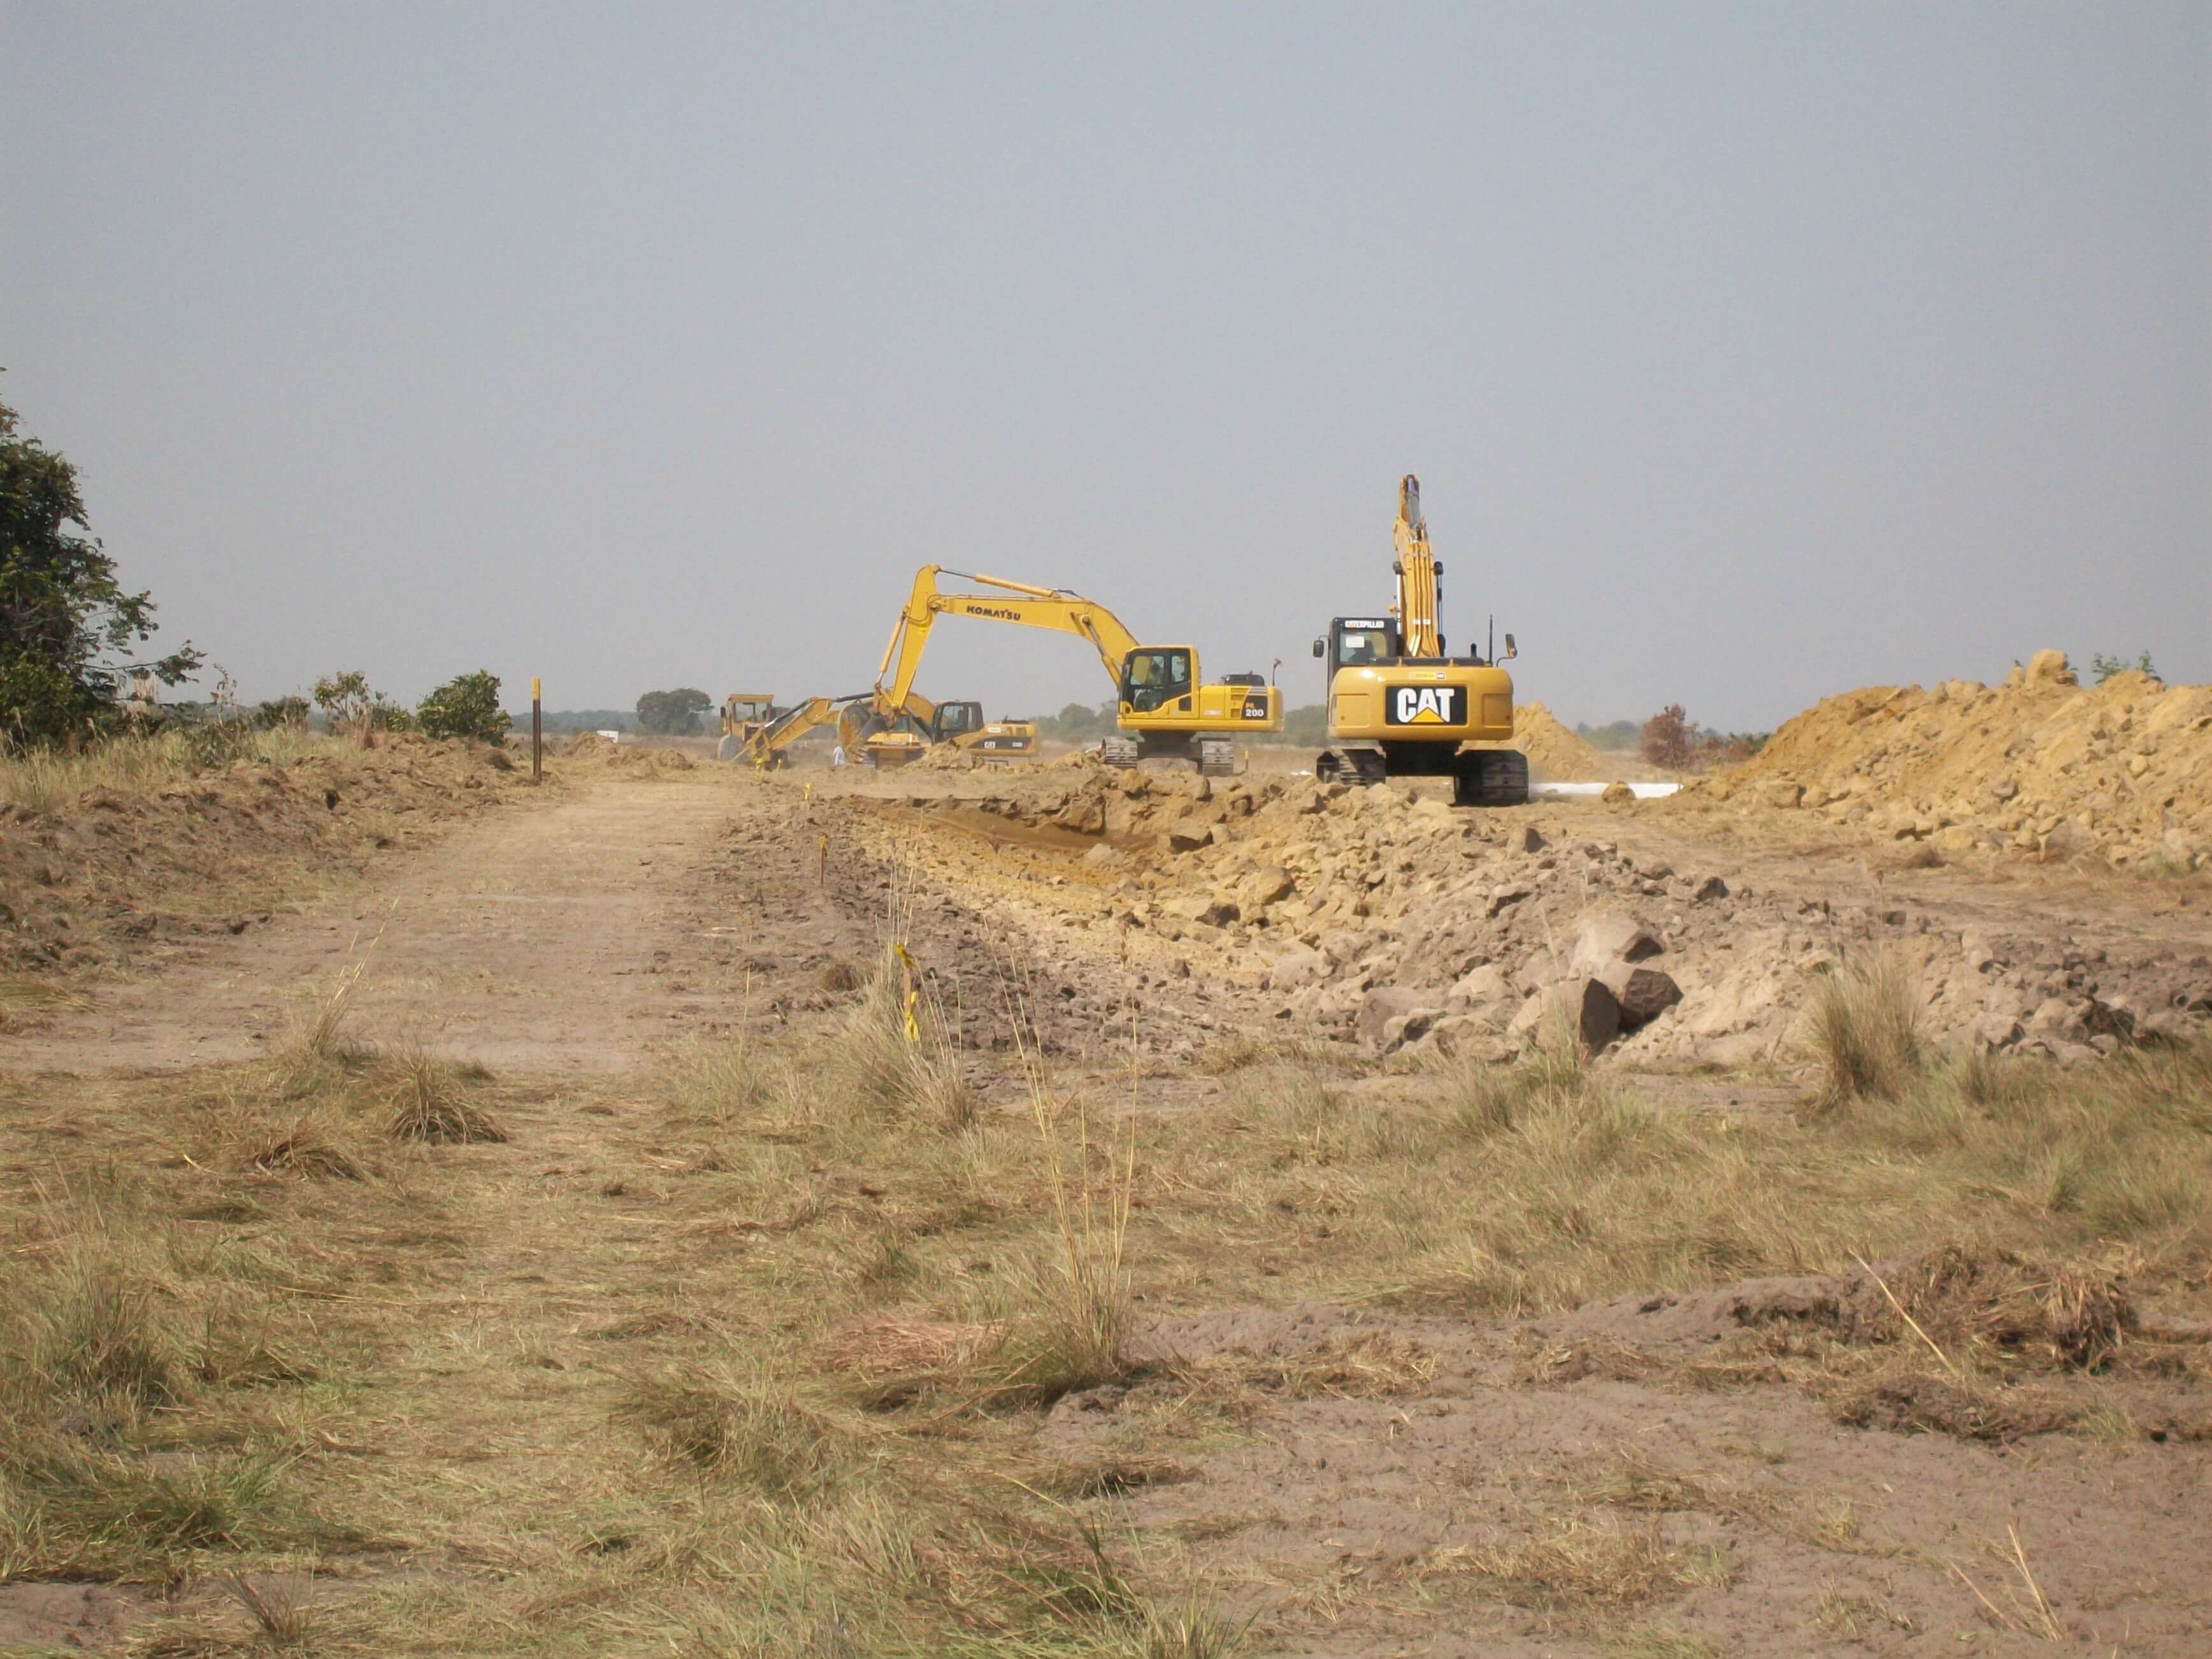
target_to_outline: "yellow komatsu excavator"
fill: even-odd
[[[1066,632],[1089,641],[1115,685],[1120,737],[1106,740],[1106,759],[1125,767],[1153,757],[1189,759],[1208,775],[1228,775],[1236,770],[1236,736],[1279,732],[1284,720],[1278,690],[1256,673],[1231,675],[1212,685],[1201,681],[1197,653],[1191,646],[1145,646],[1104,606],[1066,590],[1047,588],[929,565],[921,568],[884,653],[875,696],[879,706],[904,707],[934,621],[940,616],[962,616]],[[943,592],[936,586],[939,574],[951,574],[997,591],[988,593]]]
[[[1527,757],[1510,749],[1462,750],[1466,742],[1510,742],[1514,733],[1513,680],[1492,656],[1449,656],[1437,622],[1443,567],[1433,556],[1420,507],[1419,480],[1410,474],[1402,478],[1395,530],[1396,598],[1388,617],[1334,617],[1327,637],[1314,641],[1313,654],[1326,659],[1329,680],[1328,717],[1331,746],[1316,762],[1316,778],[1371,785],[1395,776],[1450,776],[1456,805],[1498,806],[1524,804],[1528,795]],[[1518,654],[1510,633],[1505,635],[1505,659]]]

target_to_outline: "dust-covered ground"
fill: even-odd
[[[161,957],[117,956],[18,1000],[0,1107],[0,1265],[10,1310],[0,1455],[0,1648],[149,1651],[1252,1654],[2005,1652],[2053,1639],[2125,1654],[2201,1652],[2211,1392],[2204,877],[1905,843],[1745,798],[1460,813],[1420,790],[1324,791],[1283,764],[1228,782],[1061,765],[774,774],[590,748],[556,760],[556,781]],[[1845,1091],[1810,1018],[1826,986],[1906,986],[1918,1041]]]

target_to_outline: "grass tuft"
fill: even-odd
[[[1926,1065],[1926,1044],[1915,976],[1902,957],[1892,951],[1845,963],[1816,981],[1808,1014],[1810,1046],[1824,1073],[1824,1103],[1832,1104],[1849,1099],[1898,1100]]]
[[[799,1403],[788,1384],[763,1364],[720,1367],[696,1376],[647,1377],[634,1382],[616,1412],[618,1418],[641,1431],[659,1455],[775,1499],[791,1499],[817,1489],[831,1480],[848,1449],[848,1437],[823,1415]]]
[[[405,1048],[383,1066],[392,1102],[386,1130],[394,1139],[430,1145],[504,1143],[509,1139],[504,1128],[470,1097],[465,1085],[483,1076],[481,1071],[434,1056],[418,1045]]]
[[[964,1079],[958,1032],[933,982],[902,945],[886,945],[860,998],[817,1061],[812,1082],[825,1085],[834,1105],[854,1115],[908,1115],[946,1129],[963,1129],[975,1121],[975,1103]]]

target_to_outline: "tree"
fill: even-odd
[[[499,705],[500,678],[484,669],[460,676],[434,690],[416,711],[420,729],[427,737],[472,738],[500,744],[511,722]]]
[[[1644,724],[1640,736],[1640,749],[1644,759],[1654,765],[1676,771],[1687,767],[1702,745],[1703,735],[1698,727],[1688,720],[1681,704],[1669,705]]]
[[[1304,746],[1321,747],[1328,744],[1327,704],[1314,704],[1287,710],[1285,718],[1283,738],[1286,743]]]
[[[1044,716],[1036,720],[1041,736],[1055,740],[1078,742],[1115,731],[1117,705],[1110,702],[1094,708],[1078,702],[1069,702],[1054,716]]]
[[[701,716],[715,708],[707,693],[694,688],[679,688],[670,690],[648,692],[639,698],[635,708],[640,730],[646,733],[676,736],[696,736],[702,731]]]
[[[333,732],[350,732],[367,747],[375,730],[407,733],[416,729],[415,713],[371,689],[362,671],[345,671],[318,680],[311,692],[314,702],[323,712],[326,726]]]
[[[365,673],[361,671],[345,671],[318,679],[312,691],[313,701],[323,713],[326,726],[334,731],[360,727],[378,699],[369,689]]]
[[[88,524],[73,464],[31,437],[20,435],[17,412],[0,403],[0,740],[15,745],[54,744],[94,733],[119,720],[118,696],[127,678],[144,675],[161,685],[175,685],[191,675],[202,659],[191,645],[151,661],[123,660],[156,631],[149,593],[125,592],[100,543],[82,533]]]

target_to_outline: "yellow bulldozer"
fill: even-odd
[[[1462,749],[1467,743],[1509,743],[1515,733],[1512,677],[1497,663],[1517,655],[1513,634],[1505,634],[1504,654],[1449,656],[1437,619],[1443,567],[1433,556],[1420,507],[1419,480],[1410,473],[1402,479],[1395,530],[1396,599],[1387,616],[1333,617],[1326,637],[1314,641],[1313,653],[1326,659],[1328,675],[1328,727],[1331,745],[1316,762],[1316,778],[1367,785],[1401,776],[1451,777],[1455,805],[1500,806],[1524,804],[1529,796],[1526,756],[1510,748]]]
[[[1208,775],[1229,775],[1237,769],[1236,737],[1281,732],[1284,719],[1278,690],[1256,673],[1229,675],[1215,684],[1202,682],[1196,650],[1186,645],[1144,646],[1108,608],[1065,589],[1047,588],[929,565],[920,569],[883,657],[875,696],[879,706],[903,707],[934,622],[940,616],[963,616],[1070,633],[1090,641],[1115,686],[1119,736],[1107,740],[1105,757],[1115,765],[1133,766],[1144,758],[1169,757],[1192,760]],[[950,574],[996,591],[986,593],[940,592],[939,575]]]

